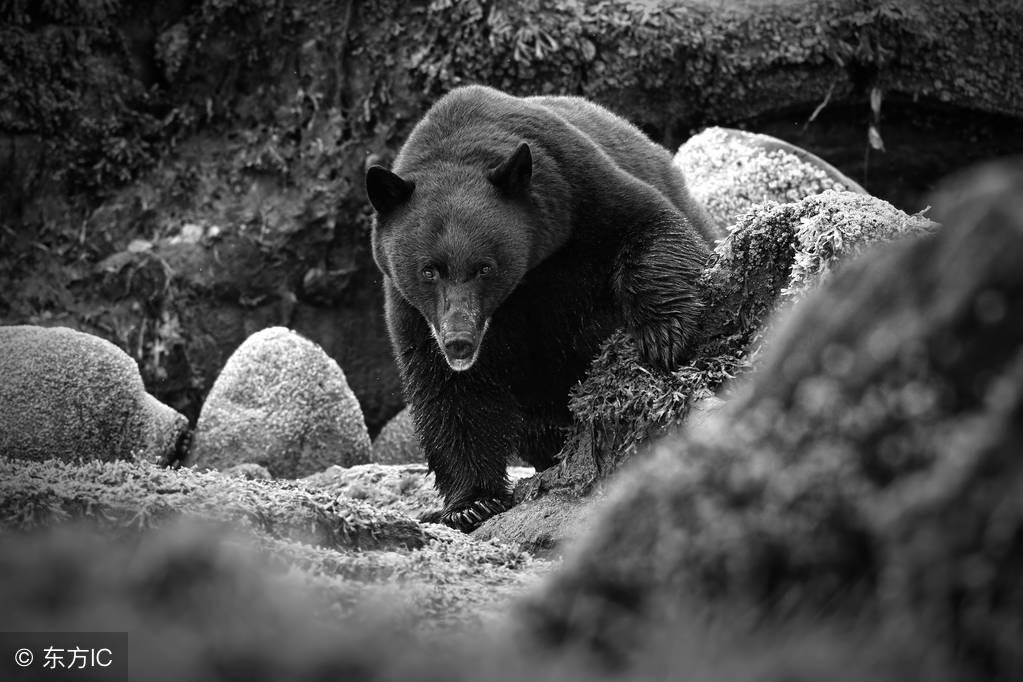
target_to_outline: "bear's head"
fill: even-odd
[[[493,314],[523,278],[529,267],[536,216],[529,193],[532,170],[532,155],[525,141],[500,162],[485,169],[467,164],[441,163],[423,164],[403,177],[380,166],[369,167],[366,177],[367,195],[376,212],[372,241],[375,262],[404,298],[421,313],[426,320],[448,365],[455,371],[466,371],[474,365]]]

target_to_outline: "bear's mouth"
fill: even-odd
[[[476,363],[482,344],[482,340],[488,329],[490,319],[486,318],[478,335],[467,332],[460,332],[442,336],[434,325],[430,324],[431,330],[447,363],[452,370],[460,372],[470,369]]]

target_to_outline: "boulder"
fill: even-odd
[[[276,478],[296,478],[320,471],[332,465],[348,466],[368,462],[370,442],[360,407],[339,366],[316,344],[286,328],[272,327],[251,335],[230,357],[203,405],[196,428],[188,464],[221,470],[246,462],[263,466]]]
[[[135,361],[115,345],[98,337],[66,328],[24,325],[0,327],[0,455],[35,460],[144,460],[164,465],[176,462],[184,453],[189,425],[185,417],[147,393]]]
[[[415,432],[415,427],[409,410],[406,406],[386,424],[373,442],[371,457],[372,462],[382,464],[398,464],[425,463],[426,459]]]
[[[830,164],[812,153],[772,136],[734,129],[711,127],[692,137],[681,146],[675,156],[675,163],[686,175],[689,188],[695,199],[705,206],[716,223],[723,227],[731,227],[750,208],[768,201],[783,203],[795,202],[827,190],[847,191],[868,194],[861,186]]]

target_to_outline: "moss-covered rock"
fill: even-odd
[[[178,460],[187,441],[188,425],[184,417],[146,392],[135,361],[115,345],[98,337],[65,328],[27,326],[0,326],[0,456],[34,459],[91,460],[141,459],[165,465]]]
[[[415,427],[409,410],[407,406],[389,421],[373,441],[372,445],[371,460],[375,463],[386,464],[425,463],[425,454],[419,442],[415,432]]]
[[[733,237],[719,252],[721,259],[706,274],[719,296],[722,277],[727,271],[749,285],[752,278],[772,276],[770,285],[759,295],[762,312],[751,317],[762,322],[764,312],[781,303],[790,303],[802,293],[812,289],[826,279],[834,268],[859,255],[867,248],[878,244],[927,234],[937,228],[937,223],[922,215],[908,215],[885,201],[861,193],[827,190],[795,202],[780,204],[768,202],[753,207],[740,218]],[[766,242],[772,238],[791,249],[791,262],[770,262],[767,257],[773,253]],[[723,310],[719,299],[714,298],[714,308],[704,325],[711,331]],[[784,287],[776,288],[779,277],[786,277]],[[786,245],[782,235],[791,240]],[[735,293],[726,285],[723,290]],[[781,298],[772,302],[774,295]]]
[[[370,442],[359,404],[348,385],[343,372],[316,344],[285,328],[272,327],[253,334],[231,356],[205,402],[196,427],[189,462],[199,467],[220,469],[246,462],[264,465],[275,478],[296,478],[320,471],[334,464],[348,466],[368,462]]]
[[[742,216],[727,239],[716,248],[714,261],[704,272],[699,283],[705,300],[705,312],[691,363],[670,374],[651,372],[641,361],[634,343],[624,332],[615,333],[602,347],[583,382],[573,391],[570,407],[576,422],[564,451],[564,465],[539,474],[544,481],[537,489],[574,487],[578,490],[581,483],[604,479],[635,453],[635,448],[653,435],[682,424],[694,402],[711,399],[723,381],[749,369],[771,312],[819,283],[835,265],[860,253],[868,245],[920,235],[935,230],[935,223],[919,216],[909,216],[881,200],[860,193],[829,191],[787,204],[766,203],[755,207]]]
[[[791,203],[828,190],[867,193],[860,185],[822,159],[800,148],[771,136],[727,128],[711,127],[690,138],[677,151],[674,161],[686,176],[691,193],[708,211],[717,224],[724,227],[732,227],[741,216],[754,207],[767,202]]]

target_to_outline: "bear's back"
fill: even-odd
[[[394,170],[400,174],[442,164],[463,163],[482,168],[490,168],[503,160],[509,151],[524,140],[560,158],[560,164],[570,163],[577,178],[593,171],[586,164],[613,165],[617,170],[645,183],[688,218],[707,243],[713,243],[720,233],[704,209],[690,196],[681,170],[674,165],[672,155],[629,122],[604,108],[579,97],[563,96],[515,97],[486,86],[472,85],[454,89],[438,101],[413,131],[394,164]],[[542,165],[535,170],[540,178],[550,179]]]
[[[541,105],[565,119],[604,150],[618,166],[628,173],[652,186],[668,198],[676,207],[683,209],[682,196],[685,191],[684,179],[680,170],[673,165],[671,156],[665,149],[654,143],[635,126],[607,109],[582,98],[567,96],[538,96],[525,99]]]

